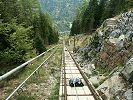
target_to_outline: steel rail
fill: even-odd
[[[77,91],[78,91],[74,83],[74,89],[75,89],[76,93],[74,96],[76,96],[77,97],[77,100],[79,100],[79,96]],[[73,73],[72,72],[71,66],[69,70],[70,70],[70,73],[69,74],[71,74],[72,78],[75,78],[73,77]],[[82,88],[84,92],[84,94],[88,96],[85,92],[85,90],[83,89],[83,86]],[[69,50],[66,47],[67,51]],[[70,56],[71,57],[70,53],[68,52]],[[72,61],[75,63],[72,58]],[[69,95],[67,94],[68,97]],[[85,99],[88,100],[88,99]],[[70,64],[69,64],[70,65]],[[76,64],[75,64],[76,65]],[[77,70],[78,70],[78,69]],[[68,73],[67,74],[68,74]],[[75,74],[75,73],[74,73]],[[79,73],[78,74],[79,74]],[[81,95],[82,96],[82,95]]]
[[[64,66],[64,62],[63,59],[64,55],[63,57],[64,48],[62,49],[61,62],[61,71],[60,76],[61,74],[60,79],[61,82],[63,82],[59,85],[61,86],[60,89],[62,90],[61,99],[62,100],[64,100],[64,92],[63,88],[64,84],[63,81],[64,83],[63,78],[64,68],[63,70]],[[59,99],[60,97],[60,91],[59,93]]]
[[[56,47],[58,46],[56,46],[48,50],[37,56],[26,62],[15,68],[1,76],[0,77],[0,81],[5,79],[17,71],[29,64],[35,60],[39,58],[48,52]]]
[[[76,96],[78,100],[79,100],[78,93],[75,85],[74,83],[74,87],[76,92]],[[71,66],[70,69],[72,78],[75,78],[73,76]],[[66,47],[67,51],[69,50],[67,49]],[[69,53],[69,55],[70,55],[70,54]],[[70,64],[69,63],[69,65],[70,65]]]
[[[77,94],[73,95],[77,97],[77,100],[79,100],[79,96],[75,85],[74,83],[74,86],[76,93]],[[71,73],[70,71],[70,74],[72,75],[72,79],[73,77],[74,79],[71,67],[70,68]],[[86,95],[84,88],[82,87],[83,90],[85,95]],[[66,47],[67,51],[69,50],[67,49]],[[71,57],[70,53],[69,54]],[[77,74],[77,73],[73,73],[76,74]],[[87,98],[86,100],[88,100]],[[74,62],[74,61],[73,60],[73,62]],[[78,69],[77,68],[77,70],[78,70]],[[78,73],[78,74],[79,74],[80,73]],[[68,95],[67,94],[67,96],[68,96]],[[81,96],[82,96],[82,95],[81,94]],[[88,95],[87,94],[87,96],[88,96]]]
[[[40,67],[42,67],[43,64],[52,57],[52,55],[56,52],[57,48],[56,49],[46,60],[45,60],[39,65],[40,66],[36,68],[24,81],[11,93],[6,99],[7,100],[8,100],[21,88],[27,81],[35,72],[37,72]]]
[[[74,83],[74,87],[76,92],[76,96],[78,100],[79,100],[77,93],[77,90]],[[72,78],[75,78],[73,76],[71,66],[70,69]],[[70,65],[70,64],[69,63],[69,65]]]
[[[96,100],[102,100],[102,99],[98,93],[95,89],[91,82],[89,81],[87,77],[78,64],[73,57],[69,50],[68,51],[69,53],[76,65],[80,72],[88,87],[92,93],[95,99]]]
[[[64,95],[63,91],[64,93],[63,88],[63,84],[64,86],[63,82],[63,78],[64,68],[63,70],[64,66],[64,57],[63,59],[64,55],[63,57],[64,52],[63,54],[64,50],[63,48],[62,53],[62,70],[61,68],[62,74],[61,72],[62,77],[61,75],[62,81],[62,95],[61,100],[63,100],[63,95]]]
[[[64,45],[64,50],[63,55],[64,53],[63,61],[64,65],[63,63],[64,67],[63,65],[64,71],[64,100],[67,100],[67,86],[66,77],[65,64],[65,47]]]

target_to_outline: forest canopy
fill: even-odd
[[[131,0],[82,0],[84,1],[83,5],[79,7],[77,11],[77,15],[73,22],[70,35],[79,34],[86,33],[90,33],[98,28],[103,22],[103,21],[107,19],[115,16],[132,8],[133,8],[133,1]]]
[[[58,32],[55,27],[49,15],[41,10],[38,0],[0,0],[0,65],[4,66],[5,65],[12,65],[21,63],[35,56],[36,54],[44,52],[46,50],[46,46],[50,44],[57,43],[58,41]]]

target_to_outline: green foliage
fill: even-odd
[[[80,20],[77,20],[73,21],[73,22],[71,30],[71,35],[74,36],[74,34],[80,34]]]
[[[42,12],[39,4],[38,0],[0,0],[0,65],[12,65],[16,64],[21,63],[31,58],[37,54],[35,53],[40,53],[45,51],[46,50],[46,46],[50,44],[57,43],[58,41],[58,34],[57,30],[53,27],[53,25],[52,21],[50,17],[47,13]]]
[[[133,1],[131,0],[126,0],[126,1],[125,5],[126,4],[125,8],[129,9],[133,8]]]
[[[8,22],[12,20],[12,19],[17,17],[18,15],[18,7],[17,0],[1,0],[0,3],[0,19],[4,20],[2,21],[4,22]]]
[[[1,36],[3,36],[1,40],[1,44],[0,48],[1,47],[0,51],[1,55],[0,57],[1,61],[0,63],[13,63],[11,64],[15,63],[19,63],[30,58],[30,57],[27,56],[32,53],[31,50],[33,49],[32,42],[33,44],[31,37],[30,39],[30,34],[32,33],[30,28],[25,28],[22,26],[17,26],[14,24],[3,24],[3,25],[1,32]]]
[[[82,17],[86,10],[88,6],[88,0],[83,0],[83,2],[82,6],[80,6],[78,7],[76,17],[72,24],[70,35],[71,33],[71,35],[78,34],[82,33],[82,29],[83,25],[81,28],[81,23],[83,19],[82,18]]]
[[[3,50],[7,48],[8,46],[9,48],[9,43],[8,39],[10,34],[12,30],[10,26],[9,25],[5,23],[6,24],[0,24],[0,28],[1,26],[0,31],[0,50]]]
[[[21,26],[20,26],[18,27],[17,28],[15,33],[14,31],[14,33],[10,35],[10,40],[9,38],[10,42],[10,45],[12,49],[16,52],[18,51],[19,53],[19,55],[23,55],[23,58],[21,59],[26,60],[30,58],[27,58],[28,54],[33,50],[33,44],[32,46],[33,42],[34,41],[30,38],[30,34],[32,34],[31,28],[25,28]]]
[[[98,13],[97,14],[98,6],[98,1],[96,0],[90,0],[89,3],[87,1],[83,1],[85,2],[86,2],[86,3],[83,3],[83,7],[82,7],[78,10],[78,14],[77,15],[76,20],[74,20],[71,31],[71,35],[74,34],[76,33],[72,33],[76,30],[78,31],[77,34],[81,33],[85,33],[90,32],[94,29],[97,28],[97,20],[99,20]],[[87,3],[88,3],[89,4],[85,4]],[[81,12],[80,10],[81,8]],[[82,17],[79,17],[80,16]]]
[[[128,10],[129,9],[133,8],[133,1],[131,0],[109,0],[111,1],[107,3],[103,16],[102,15],[102,20],[106,20],[105,19],[113,17],[121,13],[122,12],[124,12]]]
[[[58,93],[59,95],[59,89],[60,83],[59,82],[57,83],[56,84],[51,94],[48,99],[51,100],[55,100],[53,99],[58,100],[59,96]],[[56,78],[58,82],[59,80],[60,82],[59,78]]]
[[[51,32],[49,35],[49,41],[48,39],[49,43],[50,44],[54,44],[58,42],[59,38],[57,37],[59,37],[58,32],[55,31],[55,33]]]
[[[106,8],[103,15],[102,20],[104,20],[108,18],[112,18],[111,17],[115,16],[118,11],[119,8],[120,10],[120,8],[119,4],[120,6],[122,2],[126,0],[116,0],[118,1],[114,0],[110,0],[110,1],[106,7]]]
[[[105,8],[107,4],[108,0],[100,0],[96,13],[97,15],[97,19],[95,24],[98,26],[100,26],[102,23],[103,22],[102,17],[105,10]]]
[[[122,12],[127,11],[129,9],[133,8],[133,1],[131,0],[89,0],[89,4],[86,0],[84,0],[84,2],[82,6],[78,9],[76,17],[73,22],[71,30],[71,35],[83,33],[86,33],[91,32],[97,28],[102,24],[102,22],[108,18],[114,17],[115,16],[121,13]]]
[[[81,5],[83,1],[83,0],[44,0],[40,0],[41,6],[43,10],[49,12],[52,16],[56,24],[56,25],[61,32],[68,31],[70,30],[70,22],[74,21],[73,20],[73,16],[74,17],[76,13],[75,12],[77,7]],[[84,1],[88,1],[86,0],[84,0]]]
[[[43,14],[45,13],[40,12],[40,16],[36,16],[34,19],[33,27],[36,33],[39,33],[35,35],[35,39],[36,43],[33,44],[35,44],[34,46],[41,52],[45,50],[45,45],[56,43],[58,42],[58,38],[59,36],[57,31],[53,26],[52,21],[50,17],[47,13]]]
[[[16,97],[16,100],[36,100],[36,97],[34,96],[29,96],[29,94],[26,94],[18,97]]]
[[[97,14],[96,15],[97,11],[96,13],[98,5],[98,1],[96,0],[90,0],[89,5],[84,14],[83,13],[83,17],[82,20],[83,18],[81,26],[82,24],[84,28],[83,27],[83,32],[87,32],[90,31],[91,32],[93,28],[96,28],[94,23],[96,22]]]

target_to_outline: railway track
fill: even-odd
[[[68,51],[66,47],[65,46],[63,51],[62,58],[62,67],[61,71],[60,86],[59,96],[59,100],[102,100],[93,86],[89,81],[88,79],[82,70],[73,58],[69,51]],[[85,86],[77,87],[71,87],[69,84],[69,80],[72,78],[76,78],[76,77],[80,78],[82,81],[84,85]]]

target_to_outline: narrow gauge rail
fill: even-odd
[[[102,99],[97,92],[92,84],[91,84],[86,76],[82,70],[73,58],[69,51],[68,51],[66,47],[64,47],[64,50],[62,56],[62,66],[63,66],[61,70],[60,86],[59,96],[59,100],[102,100]],[[69,79],[74,77],[79,77],[82,81],[84,85],[83,87],[70,87],[69,84]]]

